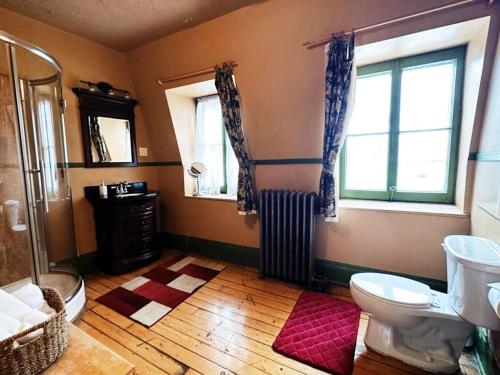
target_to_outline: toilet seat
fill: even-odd
[[[351,276],[351,286],[375,299],[388,303],[403,307],[415,309],[426,309],[432,306],[433,300],[431,289],[425,284],[403,277],[393,275],[378,273],[361,273]]]

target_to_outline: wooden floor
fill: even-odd
[[[276,353],[272,350],[271,345],[283,326],[302,290],[283,282],[268,280],[260,280],[256,269],[229,264],[222,272],[149,329],[96,302],[97,297],[156,266],[156,264],[119,276],[93,274],[85,277],[87,300],[86,309],[76,325],[131,363],[135,365],[137,374],[274,374],[326,374],[320,371]],[[425,374],[427,373],[398,361],[367,350],[362,342],[368,319],[366,315],[362,314],[357,342],[354,374]],[[479,374],[473,353],[463,353],[460,374]],[[331,293],[340,298],[350,300],[348,289],[335,287]],[[178,254],[174,251],[166,251],[162,261]]]

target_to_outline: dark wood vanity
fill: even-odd
[[[85,187],[85,196],[93,205],[97,242],[97,266],[105,272],[116,274],[126,272],[144,265],[160,257],[160,248],[158,238],[158,209],[158,192],[147,190],[147,184],[142,182],[128,184],[128,193],[117,196],[116,192],[118,185],[108,185],[108,198],[100,198],[98,186]]]

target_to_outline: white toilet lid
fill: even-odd
[[[425,284],[406,278],[392,275],[379,273],[359,273],[351,276],[351,284],[359,290],[376,298],[380,298],[384,301],[408,306],[414,308],[427,308],[431,305],[432,301],[431,289]]]

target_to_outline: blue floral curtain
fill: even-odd
[[[345,138],[346,124],[346,119],[348,111],[348,103],[354,66],[354,34],[347,35],[343,33],[334,35],[328,46],[325,82],[325,125],[323,149],[323,163],[319,189],[319,214],[325,216],[326,221],[334,220],[336,216],[335,183],[335,164]]]
[[[231,145],[233,149],[239,165],[237,197],[237,209],[240,214],[256,214],[256,203],[253,179],[251,171],[252,163],[249,157],[245,142],[241,121],[240,108],[240,99],[238,91],[233,80],[233,72],[230,64],[225,64],[221,67],[215,67],[215,83],[220,100],[225,125]]]

